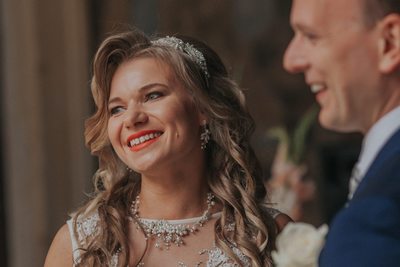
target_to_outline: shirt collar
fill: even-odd
[[[375,123],[372,127],[367,133],[363,141],[362,147],[357,167],[360,173],[360,177],[364,177],[369,168],[379,152],[390,138],[400,127],[400,106],[397,107],[385,115]]]

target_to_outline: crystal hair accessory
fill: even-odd
[[[182,40],[176,37],[170,36],[165,36],[167,37],[160,38],[151,42],[153,45],[157,45],[171,47],[179,51],[181,51],[188,55],[195,63],[199,65],[199,66],[205,75],[207,79],[207,82],[210,77],[207,66],[205,58],[202,52],[195,48],[192,44],[186,43]]]
[[[204,212],[202,216],[198,218],[195,222],[191,224],[183,223],[175,223],[165,220],[152,220],[144,219],[140,218],[139,213],[139,205],[140,201],[139,194],[136,198],[131,204],[129,211],[129,220],[133,222],[137,225],[138,229],[142,229],[146,237],[146,240],[153,237],[156,241],[155,247],[161,250],[164,246],[168,250],[172,244],[174,244],[179,247],[179,246],[184,245],[184,237],[196,232],[210,219],[211,215],[211,208],[215,205],[214,196],[212,193],[207,193],[207,208]]]

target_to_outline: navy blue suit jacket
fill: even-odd
[[[320,267],[373,267],[377,266],[381,267],[400,266],[400,130],[398,130],[388,141],[379,153],[366,174],[348,205],[338,213],[331,224],[325,246],[320,256],[319,263]]]

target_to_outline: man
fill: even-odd
[[[329,129],[342,132],[361,131],[365,136],[360,157],[350,184],[349,202],[337,215],[331,224],[326,243],[319,260],[321,266],[400,266],[400,0],[293,0],[291,22],[295,34],[284,56],[284,67],[292,73],[303,72],[306,80],[321,107],[319,118],[321,125]]]

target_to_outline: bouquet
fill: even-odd
[[[325,237],[328,231],[328,225],[323,225],[317,229],[310,224],[298,222],[299,223],[288,223],[281,233],[277,236],[276,245],[277,251],[272,251],[272,257],[276,267],[314,267],[318,266],[318,261],[319,255],[325,242]]]

